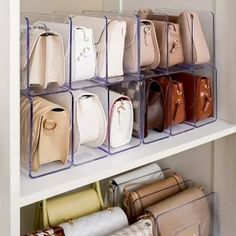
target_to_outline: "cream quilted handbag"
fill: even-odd
[[[32,97],[33,115],[32,140],[32,171],[38,171],[41,165],[55,161],[59,161],[63,163],[67,161],[69,153],[70,124],[70,117],[69,113],[65,108],[54,103],[48,101],[40,97]],[[21,98],[21,159],[26,166],[29,161],[29,152],[30,138],[29,129],[30,111],[31,107],[29,99],[23,96]]]

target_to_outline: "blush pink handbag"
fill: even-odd
[[[180,26],[183,44],[184,53],[184,57],[185,63],[192,64],[199,64],[206,63],[210,61],[210,54],[209,49],[207,44],[199,17],[197,13],[198,12],[194,12],[186,11],[182,13],[181,13],[179,17],[178,18],[178,22]]]

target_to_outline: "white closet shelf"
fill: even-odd
[[[104,179],[140,166],[157,161],[164,158],[204,144],[229,135],[235,133],[236,133],[236,124],[229,123],[222,120],[217,120],[217,121],[208,125],[165,139],[161,141],[146,145],[142,145],[139,147],[117,155],[109,156],[106,158],[64,171],[36,179],[31,179],[23,173],[21,173],[21,186],[20,207],[26,206],[38,201],[75,189],[99,180]]]

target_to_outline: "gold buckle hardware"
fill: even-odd
[[[54,120],[52,127],[47,127],[47,123],[48,121],[46,118],[43,123],[43,128],[48,131],[52,131],[53,130],[57,127],[57,124]]]
[[[183,91],[181,90],[177,90],[177,93],[179,96],[182,95]]]

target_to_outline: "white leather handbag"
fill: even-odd
[[[72,63],[71,67],[72,71],[72,82],[77,81],[89,79],[93,79],[96,75],[96,51],[94,41],[93,29],[89,28],[78,26],[73,25],[72,38]]]
[[[199,64],[206,63],[210,61],[210,54],[208,46],[204,34],[199,17],[197,13],[198,12],[186,11],[182,13],[181,13],[179,17],[178,18],[178,24],[179,22],[182,38],[183,43],[184,57],[185,63],[192,64]]]
[[[127,218],[125,214],[121,208],[116,207],[114,208],[109,208],[109,209],[94,213],[90,215],[82,217],[67,223],[60,224],[60,225],[64,230],[65,235],[68,236],[103,236],[108,235],[121,229],[128,226],[128,222]]]
[[[27,32],[22,33],[21,38],[21,89],[26,89],[27,85],[27,70],[29,64],[29,81],[29,86],[39,86],[45,89],[49,83],[56,83],[61,87],[65,82],[65,60],[64,45],[62,36],[57,32],[53,31],[44,24],[40,24],[40,25],[33,27],[29,30],[29,63],[28,65],[27,56]]]
[[[106,139],[104,144],[114,148],[122,146],[129,143],[132,137],[133,123],[133,106],[131,101],[129,97],[120,94],[102,87],[97,87],[95,92],[98,96],[100,100],[108,120],[108,131]],[[110,101],[108,105],[108,100]],[[108,98],[109,95],[109,99]]]
[[[84,144],[91,147],[98,147],[103,144],[106,137],[107,122],[104,110],[102,104],[101,104],[97,95],[93,93],[86,91],[82,90],[73,91],[74,101],[74,117],[75,121],[74,139],[74,145],[75,151],[78,147],[78,145]]]
[[[129,191],[133,191],[131,190],[151,181],[164,178],[164,175],[160,167],[156,164],[149,164],[149,165],[124,173],[115,177],[111,180],[109,181],[108,188],[108,205],[111,206],[118,206],[123,207],[123,194],[124,188],[128,188]]]
[[[97,76],[103,78],[107,76],[109,77],[120,76],[124,74],[123,69],[123,64],[124,50],[126,31],[126,22],[122,20],[110,20],[109,19],[107,23],[105,18],[101,18],[88,16],[81,16],[83,15],[72,17],[73,25],[78,25],[93,29],[95,42],[97,53]]]
[[[153,236],[153,231],[152,229],[153,225],[151,220],[147,219],[141,219],[141,220],[113,234],[108,235],[111,236]]]

